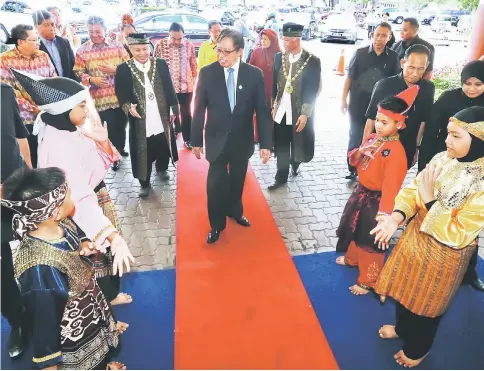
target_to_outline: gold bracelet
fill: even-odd
[[[112,228],[116,230],[112,224],[109,225],[105,227],[99,232],[98,232],[93,240],[93,241],[97,241],[99,237],[109,229]]]

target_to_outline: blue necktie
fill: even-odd
[[[229,76],[228,74],[227,85],[227,89],[230,107],[232,112],[233,111],[235,103],[235,96],[234,77],[234,73],[233,75],[234,69],[232,68],[228,68]]]

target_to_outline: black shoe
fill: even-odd
[[[273,190],[277,189],[285,185],[287,183],[285,182],[275,181],[275,182],[268,186],[268,190],[272,191]]]
[[[21,328],[19,327],[14,327],[11,331],[8,338],[7,343],[7,347],[9,355],[12,358],[18,357],[19,355],[23,353],[24,349],[24,336]]]
[[[346,177],[345,175],[345,179],[350,180],[356,180],[357,176],[357,173],[352,171],[353,172],[350,172]]]
[[[188,150],[192,150],[193,147],[192,146],[190,141],[186,141],[185,144],[185,145]]]
[[[148,197],[151,190],[151,184],[147,185],[149,186],[144,187],[142,186],[139,193],[139,197],[142,198],[146,198]]]
[[[119,152],[122,157],[128,157],[129,155],[129,153],[124,150],[120,151]]]
[[[250,223],[246,217],[242,215],[243,216],[238,217],[234,217],[230,215],[227,216],[232,219],[238,223],[240,225],[245,227],[249,227],[250,225]]]
[[[166,171],[168,170],[157,170],[157,172],[161,180],[165,180],[165,181],[170,179],[170,176],[168,172]]]
[[[294,178],[295,177],[299,174],[298,168],[299,170],[299,164],[295,165],[291,165],[291,174]]]
[[[119,170],[120,166],[120,161],[115,161],[112,165],[111,167],[113,171],[115,171]]]
[[[211,244],[216,242],[219,238],[220,236],[221,230],[217,229],[211,229],[211,230],[208,234],[207,239],[207,243]]]
[[[480,278],[476,278],[476,279],[468,283],[473,287],[473,288],[479,291],[484,291],[484,283]]]

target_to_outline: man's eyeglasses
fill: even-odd
[[[235,52],[239,49],[227,50],[219,48],[215,48],[216,53],[219,54],[224,54],[222,55],[227,56],[234,52]]]

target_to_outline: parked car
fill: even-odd
[[[4,43],[10,35],[11,29],[18,24],[22,24],[33,25],[32,14],[34,10],[31,8],[27,2],[14,0],[0,0],[0,41]]]
[[[168,36],[170,26],[173,22],[177,22],[183,25],[185,32],[185,37],[193,43],[197,54],[200,47],[203,42],[209,39],[208,30],[208,20],[198,15],[191,13],[183,13],[171,11],[161,11],[146,13],[134,20],[134,24],[138,32],[146,33],[150,38],[153,47],[157,42],[157,41]]]
[[[466,34],[471,32],[473,24],[473,16],[471,15],[463,15],[460,19],[457,26],[457,30],[459,33]]]
[[[431,25],[431,30],[434,32],[441,33],[446,32],[450,32],[452,27],[452,16],[446,15],[438,15],[434,20]]]
[[[280,28],[282,28],[282,24],[286,22],[292,22],[300,24],[304,26],[303,34],[302,36],[303,40],[310,40],[314,37],[317,37],[318,33],[318,22],[312,18],[310,13],[304,12],[291,13],[285,14],[285,15],[281,14],[283,21],[280,25]]]
[[[336,14],[331,16],[325,21],[324,21],[321,27],[321,42],[334,41],[342,41],[349,42],[355,44],[358,38],[357,36],[358,32],[354,17],[350,15],[344,14]]]
[[[380,13],[389,13],[389,21],[398,24],[402,24],[404,19],[412,16],[412,13],[406,8],[386,8]]]
[[[221,22],[223,26],[232,26],[234,25],[237,18],[234,13],[223,9],[208,9],[210,10],[205,10],[200,13],[199,15],[204,18],[208,20],[217,20]]]

